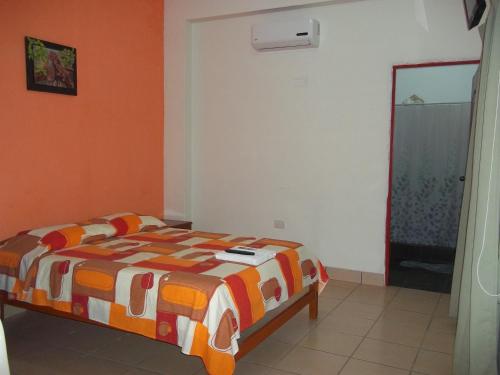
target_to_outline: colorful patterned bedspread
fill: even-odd
[[[296,242],[184,230],[147,225],[147,221],[121,214],[119,221],[111,217],[85,224],[47,228],[23,233],[4,242],[0,249],[0,290],[8,292],[10,298],[70,313],[114,327],[180,346],[183,353],[202,357],[209,374],[225,375],[233,373],[235,366],[234,356],[237,352],[240,333],[261,319],[267,311],[274,309],[315,281],[320,281],[320,288],[327,282],[327,276],[321,263]],[[257,267],[216,260],[215,253],[237,245],[277,250],[276,258],[266,262]]]

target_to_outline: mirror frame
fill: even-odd
[[[392,194],[393,158],[394,124],[396,93],[396,85],[397,71],[401,69],[434,67],[443,66],[468,65],[475,64],[480,64],[480,60],[461,60],[457,61],[445,61],[410,64],[405,64],[393,65],[392,70],[392,84],[391,107],[390,134],[389,166],[388,181],[388,191],[386,207],[386,222],[385,245],[385,286],[389,285],[390,262],[391,248],[390,250],[391,222],[391,202]]]

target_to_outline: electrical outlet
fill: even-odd
[[[282,220],[274,220],[274,228],[279,229],[285,229],[285,222]]]

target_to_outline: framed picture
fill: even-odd
[[[30,90],[57,93],[69,95],[77,95],[77,76],[76,49],[71,47],[58,44],[30,37],[25,37],[26,70],[27,78],[27,88]]]

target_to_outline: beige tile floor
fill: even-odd
[[[320,312],[318,322],[309,322],[306,308],[237,364],[236,375],[288,375],[292,374],[313,375],[417,375],[421,374],[436,375],[452,374],[451,366],[456,323],[447,317],[449,296],[436,293],[389,287],[375,287],[343,282],[331,281],[320,298]],[[165,374],[200,375],[205,373],[199,358],[182,355],[178,348],[138,336],[31,312],[25,312],[4,321],[11,371],[16,375],[32,374],[41,375],[73,374],[140,375]]]

